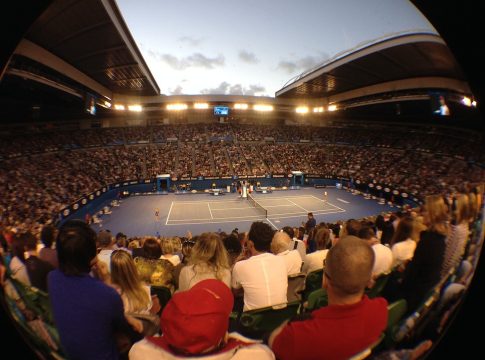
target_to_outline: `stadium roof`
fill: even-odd
[[[288,82],[281,90],[277,91],[276,96],[280,98],[318,99],[325,98],[330,102],[344,101],[349,99],[384,93],[420,89],[438,89],[449,90],[467,94],[471,93],[464,74],[444,41],[439,36],[429,33],[407,33],[400,34],[363,45],[336,56],[325,63],[302,74]]]
[[[114,0],[54,0],[42,15],[34,22],[15,52],[16,55],[20,55],[37,61],[81,83],[89,89],[109,97],[106,93],[116,93],[126,95],[158,95],[160,90],[129,31]]]

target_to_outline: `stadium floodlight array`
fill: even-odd
[[[265,208],[261,205],[249,194],[248,196],[248,200],[252,207],[254,208],[266,218],[268,218],[268,212],[266,208]]]

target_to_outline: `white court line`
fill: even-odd
[[[171,220],[169,221],[176,222],[190,221],[207,220],[212,220],[216,221],[220,219],[239,219],[256,218],[260,218],[263,216],[261,215],[247,215],[249,216],[239,217],[234,216],[228,217],[217,217],[209,219],[210,218],[204,219],[199,219],[195,218],[191,219]]]
[[[213,221],[201,222],[184,222],[187,221],[194,221],[198,219],[178,220],[169,220],[172,222],[183,222],[180,224],[165,224],[168,226],[194,225],[212,224],[217,223],[227,223],[242,222],[255,221],[252,219],[247,219],[249,216],[242,218],[234,218],[238,220],[219,221],[216,217]],[[289,218],[300,217],[305,214],[298,213],[298,215],[288,216],[280,216],[276,215],[270,217],[273,219],[284,219]],[[342,209],[337,211],[333,211],[326,213],[320,212],[322,213],[312,212],[316,215],[322,215],[338,213],[347,211]],[[258,218],[263,219],[259,215]],[[209,218],[205,220],[210,220]],[[200,219],[203,220],[205,219]],[[270,219],[265,219],[268,220]]]
[[[344,203],[348,204],[351,202],[347,201],[343,200],[344,199],[337,198],[337,200]]]
[[[172,200],[171,205],[167,216],[165,225],[167,225],[167,223],[169,219],[172,209],[174,203]]]
[[[344,210],[345,212],[345,210],[327,201],[322,200],[312,195],[313,198],[319,201],[332,206],[337,209]]]
[[[210,205],[208,202],[207,204],[211,217],[211,219],[213,219],[213,215],[211,210]]]
[[[266,220],[276,229],[274,230],[278,230],[278,226],[277,228],[268,218]]]
[[[285,205],[287,204],[279,205],[264,205],[260,203],[261,205],[262,206],[266,208],[282,207],[292,207],[295,205]]]
[[[234,210],[238,210],[251,209],[254,207],[249,206],[247,207],[241,207],[229,208],[213,209],[211,208],[212,211],[219,211]]]
[[[252,222],[255,220],[251,219],[240,219],[236,220],[224,221],[202,222],[197,222],[189,223],[185,222],[181,224],[167,224],[167,226],[179,226],[184,225],[182,226],[189,225],[199,225],[208,224],[227,223],[242,222],[246,222],[250,221]],[[258,217],[262,220],[264,219],[262,217]],[[172,220],[170,221],[174,221],[176,220]]]
[[[229,199],[227,200],[218,200],[212,201],[208,200],[190,201],[174,201],[174,203],[179,204],[191,204],[210,203],[227,203],[229,202],[240,203],[244,201],[240,199]]]
[[[290,202],[291,202],[291,203],[305,211],[306,213],[310,212],[308,210],[299,205],[288,199],[286,200]]]

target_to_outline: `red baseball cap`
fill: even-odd
[[[187,291],[175,293],[162,312],[160,324],[163,335],[159,339],[178,352],[189,354],[198,354],[218,345],[228,331],[229,317],[232,310],[234,301],[233,294],[226,284],[216,279],[209,279],[199,282]]]

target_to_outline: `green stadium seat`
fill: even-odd
[[[261,338],[263,334],[272,331],[285,321],[290,319],[294,316],[298,314],[300,307],[300,301],[295,301],[289,303],[276,305],[258,309],[243,312],[240,317],[238,330],[244,335],[253,338]]]
[[[305,282],[305,288],[303,292],[303,300],[305,301],[307,300],[309,295],[314,291],[319,289],[322,287],[323,275],[323,269],[321,269],[308,273]]]
[[[312,292],[308,297],[306,307],[306,311],[310,312],[317,309],[328,305],[328,297],[326,289],[322,288],[321,288]]]

